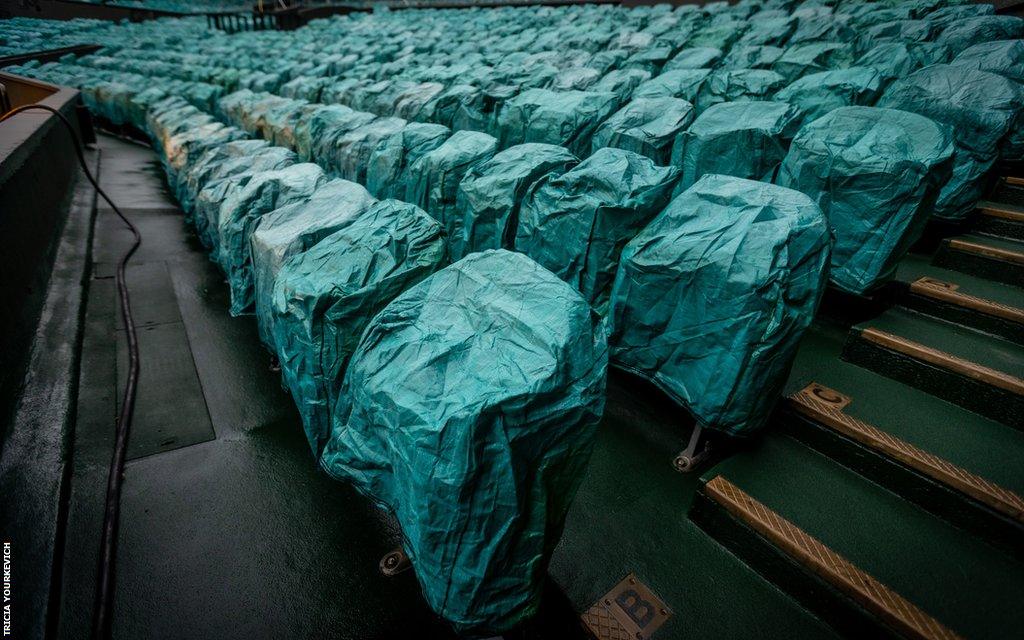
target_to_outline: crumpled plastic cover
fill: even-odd
[[[592,150],[596,150],[605,147],[611,147],[628,150],[645,156],[661,166],[670,162],[673,141],[694,119],[694,106],[685,100],[669,97],[657,98],[635,98],[611,116],[597,129],[592,138]]]
[[[405,128],[407,124],[403,119],[391,117],[382,117],[371,121],[346,133],[338,138],[333,152],[334,161],[331,165],[340,177],[364,184],[366,183],[366,174],[371,155],[380,142]]]
[[[720,63],[720,69],[770,69],[775,62],[783,55],[784,49],[775,46],[759,45],[750,45],[746,46],[734,46]]]
[[[266,146],[247,156],[236,157],[221,163],[216,176],[212,177],[197,195],[194,219],[198,237],[211,252],[210,259],[216,263],[219,250],[219,218],[221,205],[231,193],[244,187],[253,176],[261,172],[282,169],[297,163],[297,158],[294,152],[280,147]]]
[[[234,159],[247,157],[270,145],[265,140],[242,139],[235,141],[221,144],[205,150],[192,162],[187,166],[179,176],[177,182],[176,195],[185,214],[186,223],[192,224],[194,219],[195,200],[201,190],[211,179],[215,179],[224,165]]]
[[[209,148],[230,142],[247,138],[246,133],[238,129],[219,122],[209,122],[176,134],[167,139],[163,147],[163,155],[169,185],[173,191],[177,191],[182,173],[196,157]]]
[[[477,635],[502,633],[536,613],[549,559],[558,540],[567,511],[587,465],[604,404],[607,358],[605,327],[575,290],[525,256],[502,249],[471,254],[401,294],[370,322],[351,360],[333,419],[332,433],[320,463],[333,478],[348,480],[397,516],[408,553],[428,604],[460,632]]]
[[[376,198],[404,198],[407,190],[410,177],[409,168],[420,157],[438,147],[452,135],[451,129],[443,125],[413,122],[382,140],[369,156],[366,172],[366,187]]]
[[[633,98],[646,98],[669,97],[682,99],[692,103],[696,100],[701,88],[711,73],[710,69],[699,68],[701,69],[679,69],[665,72],[638,85],[633,94]]]
[[[698,115],[711,106],[723,102],[761,100],[767,100],[786,84],[784,78],[774,71],[762,69],[740,69],[738,70],[718,70],[712,73],[702,85],[695,104]]]
[[[315,111],[309,118],[307,128],[296,131],[298,147],[302,153],[308,147],[309,158],[328,167],[332,172],[341,174],[336,164],[337,159],[336,147],[340,139],[349,132],[374,121],[378,117],[373,114],[352,109],[341,105],[332,104]]]
[[[1020,117],[1024,106],[1024,91],[1018,83],[996,74],[960,66],[938,64],[927,67],[894,82],[884,93],[877,106],[917,113],[952,127],[956,142],[953,175],[943,187],[935,206],[934,216],[946,220],[963,220],[972,212],[988,185],[989,172],[996,159],[999,146]]]
[[[855,62],[855,67],[868,67],[879,73],[886,82],[908,75],[921,66],[919,59],[914,56],[907,44],[898,42],[888,42],[876,45],[862,54]]]
[[[506,103],[498,118],[502,143],[506,146],[528,142],[538,142],[564,146],[577,155],[584,155],[590,150],[590,137],[599,124],[619,107],[620,99],[615,93],[592,91],[568,91],[556,92],[544,89],[530,89],[519,94]]]
[[[705,174],[714,173],[770,182],[788,150],[789,144],[799,127],[801,113],[798,108],[783,102],[750,101],[719,103],[705,110],[687,130],[677,137],[671,153],[671,164],[683,170],[675,193],[686,190]]]
[[[295,400],[313,453],[319,455],[330,431],[330,419],[347,364],[364,329],[375,315],[402,292],[445,265],[447,257],[443,230],[439,223],[413,205],[390,199],[376,202],[350,222],[303,253],[298,253],[284,263],[273,286],[271,334],[285,383]]]
[[[1018,83],[1018,87],[1024,87],[1024,40],[1017,39],[982,43],[968,48],[953,59],[951,65],[995,73]],[[1007,161],[1016,162],[1024,160],[1024,123],[1018,114],[1018,121],[1013,125],[1000,146],[1000,156]]]
[[[876,102],[883,88],[883,76],[872,67],[859,66],[810,74],[793,82],[778,92],[773,99],[779,102],[785,102],[799,107],[802,111],[801,123],[810,122],[837,108],[845,106],[871,106]]]
[[[835,233],[830,278],[839,289],[857,294],[865,293],[892,277],[899,260],[923,230],[942,184],[948,179],[954,148],[952,135],[948,128],[916,114],[898,110],[866,107],[842,107],[803,127],[795,138],[779,172],[778,184],[799,190],[814,199],[828,219]]]
[[[950,47],[955,55],[973,45],[983,42],[1017,39],[1024,37],[1024,18],[1007,15],[985,15],[952,21],[935,39],[936,42]]]
[[[662,74],[672,70],[683,69],[701,69],[699,68],[712,69],[722,57],[723,53],[721,49],[710,47],[690,47],[681,50],[671,59],[667,61],[662,70]]]
[[[449,246],[453,261],[471,253],[490,249],[513,248],[519,213],[520,204],[526,191],[538,180],[549,174],[560,175],[575,166],[580,160],[564,147],[539,143],[527,143],[510,147],[471,168],[459,183],[455,214],[462,219],[459,235],[449,237]]]
[[[419,158],[410,168],[410,179],[404,200],[420,207],[437,220],[445,227],[449,238],[461,236],[461,217],[457,215],[456,202],[459,184],[469,170],[492,157],[498,148],[498,141],[492,136],[481,132],[457,131],[440,146]]]
[[[607,304],[610,289],[622,247],[646,225],[668,202],[680,172],[677,168],[657,166],[648,158],[632,152],[613,148],[604,148],[597,151],[570,171],[535,183],[520,206],[520,220],[515,239],[515,249],[528,255],[581,292],[585,300],[602,314]]]
[[[957,55],[949,64],[955,66],[961,66],[999,74],[1024,84],[1024,40],[1002,40],[977,44],[966,49]]]
[[[766,183],[713,174],[705,176],[680,195],[625,247],[615,280],[610,311],[612,364],[650,380],[691,412],[700,425],[734,435],[747,435],[764,426],[788,375],[800,338],[812,319],[825,286],[830,242],[828,225],[817,205],[802,193]]]
[[[256,316],[261,339],[269,348],[273,349],[271,301],[275,281],[285,261],[294,255],[305,251],[327,236],[352,223],[377,200],[363,187],[350,181],[335,179],[321,185],[309,199],[285,205],[263,216],[250,238],[250,250],[252,255]]]
[[[773,70],[780,74],[786,79],[786,83],[791,82],[802,76],[812,73],[849,66],[853,62],[854,53],[853,46],[844,42],[832,42],[811,41],[790,46],[773,65]]]
[[[253,278],[250,248],[250,235],[261,217],[279,207],[293,202],[307,200],[327,179],[319,165],[311,163],[299,163],[280,169],[255,174],[243,187],[229,193],[220,206],[218,216],[218,233],[219,249],[216,253],[217,261],[227,276],[231,300],[230,313],[237,316],[252,311],[254,300]]]

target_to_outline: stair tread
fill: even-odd
[[[1024,309],[1024,295],[1018,287],[982,278],[962,272],[934,265],[930,262],[930,258],[915,254],[910,254],[900,262],[897,272],[897,279],[908,284],[922,277],[928,277],[958,285],[958,292],[992,301],[998,304]]]
[[[694,524],[686,515],[700,478],[695,474],[679,474],[671,464],[672,455],[685,446],[687,433],[679,421],[679,408],[671,403],[638,402],[637,380],[614,373],[609,381],[609,401],[585,475],[568,514],[563,535],[551,560],[550,574],[578,609],[584,610],[626,574],[633,572],[674,610],[674,616],[654,637],[743,637],[746,630],[765,624],[765,637],[822,639],[837,638],[836,632],[809,613]],[[729,616],[723,629],[721,618],[701,615],[730,600],[744,603],[744,609]]]
[[[1017,241],[1009,238],[985,235],[979,234],[967,233],[950,238],[949,240],[957,240],[991,247],[1002,250],[1014,252],[1020,254],[1024,254],[1024,242]]]
[[[897,437],[916,447],[935,455],[1016,493],[1024,496],[1024,466],[1019,463],[1024,457],[1024,432],[1010,427],[910,386],[839,358],[846,333],[813,327],[805,336],[786,393],[795,393],[811,382],[817,382],[849,396],[853,401],[843,409],[849,415]]]
[[[989,208],[1003,210],[1013,213],[1024,214],[1024,207],[1021,206],[1015,203],[999,201],[1000,200],[986,200],[978,202],[978,209],[984,209]]]
[[[1024,348],[1005,340],[911,311],[894,308],[871,320],[856,326],[858,330],[870,328],[886,332],[962,359],[1017,378],[1024,378]]]
[[[899,594],[953,630],[969,637],[1005,637],[1006,630],[1024,623],[1024,613],[1017,604],[1024,593],[1024,566],[1018,561],[818,453],[786,437],[772,434],[764,439],[758,448],[724,461],[703,476],[709,479],[719,474]],[[959,598],[949,599],[950,585],[960,585]]]

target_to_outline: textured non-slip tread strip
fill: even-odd
[[[1003,260],[1015,264],[1024,265],[1024,253],[1013,251],[976,242],[957,239],[951,239],[949,242],[949,248],[955,250],[995,259]]]
[[[1017,377],[952,355],[947,353],[872,327],[861,330],[860,337],[864,340],[972,379],[1020,396],[1024,396],[1024,380]]]
[[[705,491],[708,496],[736,518],[751,528],[789,556],[855,601],[904,636],[917,639],[952,639],[960,637],[897,593],[854,565],[813,537],[746,493],[722,476],[717,476],[706,484]]]
[[[1013,222],[1024,223],[1024,211],[1011,209],[1004,205],[988,202],[979,205],[978,208],[979,213],[986,216],[1008,220]]]
[[[910,284],[910,291],[916,294],[1003,319],[1024,324],[1024,309],[999,303],[986,299],[958,292],[958,285],[928,277],[922,277]]]
[[[952,488],[989,507],[1011,519],[1024,523],[1024,498],[1015,493],[966,470],[938,456],[931,454],[844,412],[842,406],[827,400],[842,395],[822,385],[812,384],[789,397],[790,406],[799,413],[881,454],[894,459],[920,473]]]

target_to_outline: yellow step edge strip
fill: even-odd
[[[789,397],[790,404],[797,412],[886,456],[897,460],[916,471],[948,486],[988,506],[1011,519],[1024,523],[1024,498],[1013,492],[968,471],[938,456],[931,454],[844,412],[845,403],[839,404],[834,400],[845,396],[820,384],[813,383]]]
[[[1007,185],[1016,186],[1024,186],[1024,178],[1018,177],[1007,176],[1003,178]]]
[[[1024,265],[1024,253],[1018,252],[971,241],[956,239],[951,239],[948,244],[951,249],[982,256],[1002,260],[1016,264]]]
[[[722,476],[717,476],[705,485],[705,493],[727,511],[804,566],[845,594],[901,634],[909,638],[951,640],[960,637],[901,596],[772,510],[750,496]]]
[[[1017,395],[1024,396],[1024,380],[1014,376],[952,355],[875,328],[869,327],[861,330],[860,337],[865,340],[897,352],[934,365]]]
[[[1024,324],[1024,309],[1018,308],[958,292],[959,285],[927,277],[922,277],[910,284],[910,292],[945,302],[988,315],[1019,323]]]
[[[979,204],[978,209],[979,213],[986,216],[991,217],[1004,219],[1015,222],[1024,223],[1024,211],[1019,211],[1007,208],[1003,205],[989,202]]]

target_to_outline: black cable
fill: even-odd
[[[131,311],[129,295],[125,277],[126,265],[141,243],[141,236],[137,228],[118,208],[102,189],[88,168],[80,138],[68,118],[58,110],[47,105],[33,104],[16,108],[0,116],[0,123],[19,113],[35,109],[47,111],[57,116],[72,137],[78,161],[84,173],[97,192],[129,229],[133,236],[132,244],[119,261],[116,273],[116,284],[120,300],[121,314],[126,330],[129,353],[129,368],[116,427],[116,438],[108,478],[107,494],[101,541],[97,590],[94,602],[92,636],[93,640],[104,640],[110,636],[114,580],[114,571],[121,491],[127,444],[132,419],[139,372],[139,355],[135,324]]]

